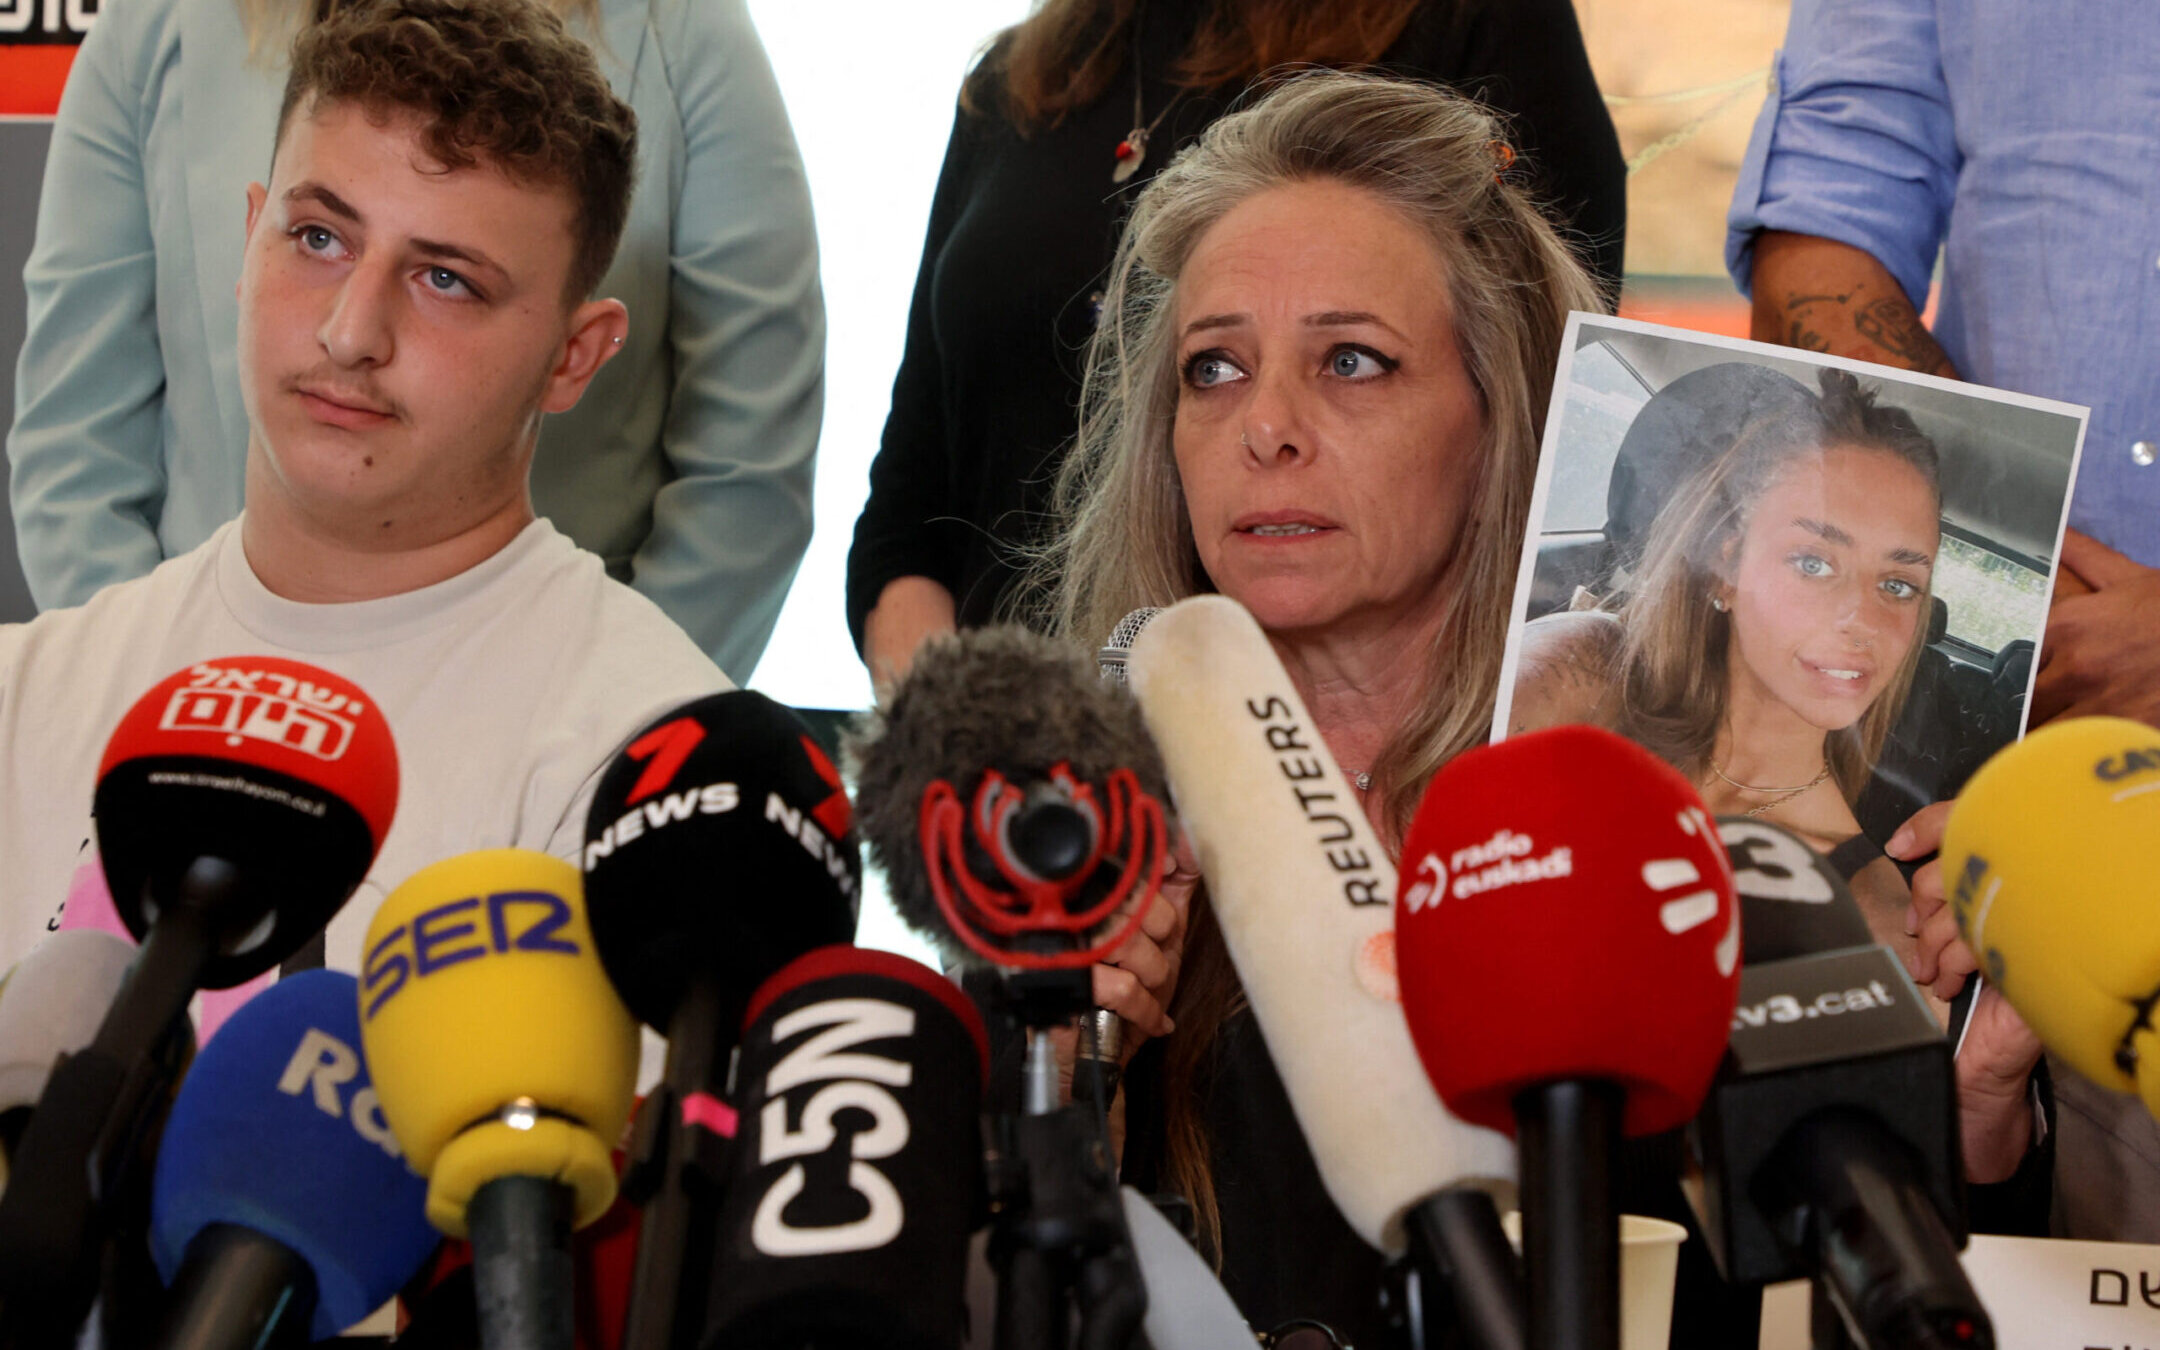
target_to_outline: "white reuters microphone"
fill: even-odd
[[[1405,1249],[1404,1211],[1446,1186],[1514,1178],[1514,1146],[1498,1133],[1466,1124],[1447,1113],[1430,1085],[1407,1029],[1395,979],[1393,913],[1397,875],[1268,641],[1248,612],[1226,597],[1191,598],[1154,616],[1133,643],[1126,675],[1164,760],[1178,811],[1192,838],[1221,931],[1326,1188],[1347,1221],[1373,1247],[1391,1255]]]

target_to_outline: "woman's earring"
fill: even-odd
[[[1727,612],[1729,608],[1728,602],[1722,596],[1713,596],[1711,599],[1711,605],[1714,610],[1721,613]]]
[[[1249,450],[1251,446],[1249,439],[1249,433],[1241,432],[1240,442],[1240,446]]]

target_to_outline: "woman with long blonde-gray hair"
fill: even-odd
[[[1568,311],[1598,307],[1594,284],[1511,173],[1506,129],[1480,104],[1431,86],[1314,72],[1288,79],[1249,108],[1215,124],[1142,194],[1119,246],[1089,364],[1079,443],[1058,486],[1063,531],[1040,564],[1038,598],[1058,632],[1096,644],[1127,611],[1214,590],[1242,602],[1258,619],[1382,839],[1396,846],[1426,782],[1446,759],[1483,740],[1489,725],[1543,419]],[[1196,898],[1171,1011],[1176,1030],[1134,1063],[1128,1112],[1127,1175],[1186,1195],[1229,1289],[1255,1326],[1319,1316],[1361,1345],[1384,1335],[1373,1308],[1380,1258],[1357,1240],[1326,1200],[1202,897]]]

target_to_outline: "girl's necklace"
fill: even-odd
[[[1771,800],[1746,811],[1745,816],[1756,817],[1818,786],[1829,778],[1831,770],[1826,757],[1822,770],[1809,782],[1793,787],[1763,787],[1742,783],[1727,775],[1713,760],[1709,763],[1715,775],[1729,785],[1741,791],[1759,794],[1776,794]]]

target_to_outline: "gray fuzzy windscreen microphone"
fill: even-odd
[[[847,743],[856,782],[856,821],[872,860],[885,871],[895,911],[910,928],[935,943],[949,963],[1038,969],[1088,964],[1115,946],[1138,921],[1147,896],[1159,882],[1167,841],[1166,779],[1159,755],[1128,692],[1101,679],[1084,651],[1009,625],[936,638],[925,643],[882,711],[868,715]]]

